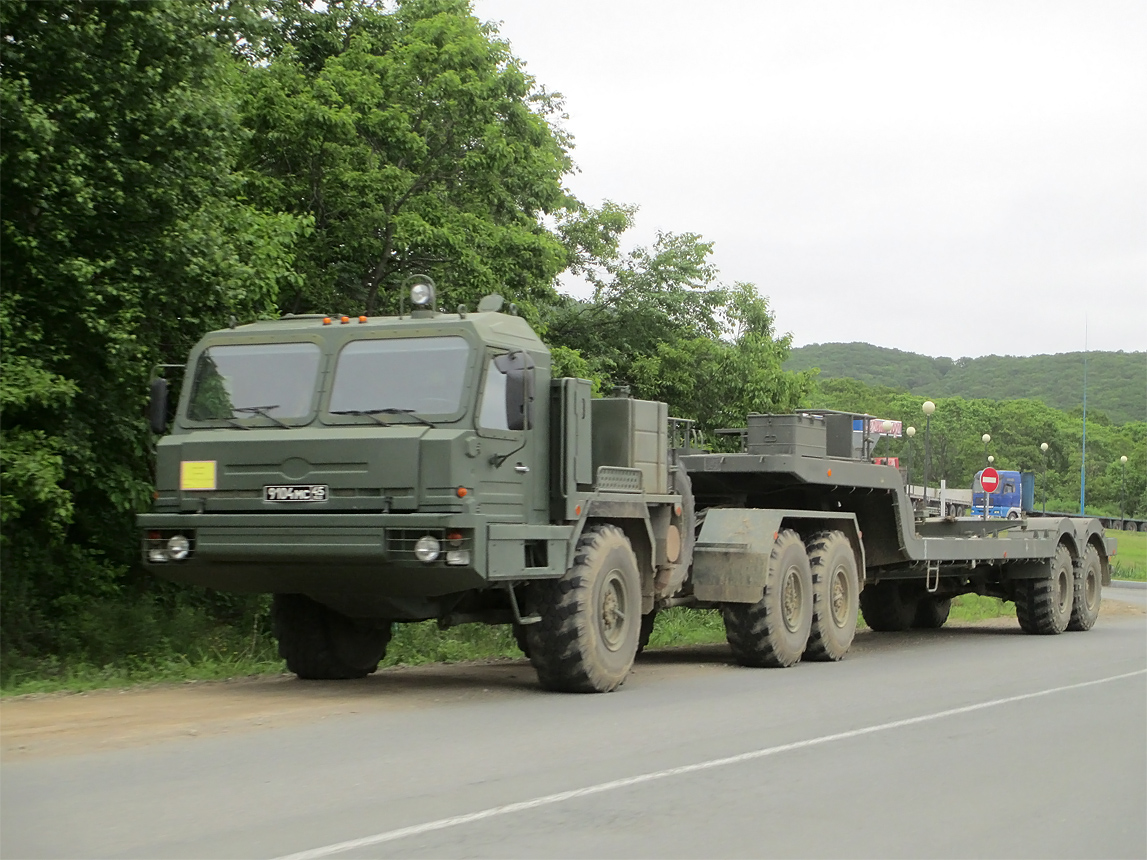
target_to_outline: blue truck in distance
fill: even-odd
[[[988,495],[988,518],[1020,519],[1024,512],[1034,512],[1034,473],[1005,470],[998,470],[1000,482],[999,489]],[[980,480],[983,472],[976,473],[973,482],[971,517],[984,517],[985,494]]]

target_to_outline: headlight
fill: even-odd
[[[427,535],[418,539],[414,546],[414,553],[417,559],[425,563],[429,563],[434,561],[439,557],[440,551],[440,544],[438,540],[432,536]]]
[[[177,561],[185,560],[190,552],[190,543],[186,537],[182,535],[177,535],[170,538],[167,542],[167,551],[171,558]]]
[[[410,296],[412,305],[422,307],[432,304],[434,293],[433,287],[427,283],[418,283],[411,286]]]
[[[466,566],[470,564],[470,551],[465,550],[448,550],[446,556],[446,565]]]

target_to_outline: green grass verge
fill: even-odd
[[[1117,552],[1113,559],[1112,574],[1114,579],[1138,581],[1147,581],[1147,532],[1128,532],[1116,530],[1106,530],[1106,536],[1118,540]]]
[[[185,654],[161,656],[136,656],[102,666],[83,661],[67,663],[51,658],[8,667],[0,692],[4,697],[36,693],[79,692],[103,688],[115,688],[283,673],[286,667],[278,657],[272,637],[259,633],[242,638],[223,628]],[[509,626],[464,625],[441,631],[433,621],[398,625],[382,666],[413,665],[521,657]],[[726,639],[720,611],[673,608],[659,613],[649,644],[650,649],[721,643]],[[958,621],[974,621],[1003,616],[1014,617],[1014,604],[993,598],[967,595],[954,599],[950,619]]]

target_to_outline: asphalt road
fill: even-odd
[[[801,664],[787,671],[734,668],[722,647],[650,653],[619,693],[592,697],[540,693],[513,663],[504,670],[516,679],[477,701],[379,709],[282,728],[170,741],[137,748],[5,762],[0,773],[0,853],[4,858],[45,857],[743,857],[885,856],[890,857],[1147,857],[1147,624],[1141,616],[1104,620],[1091,632],[1033,638],[1012,627],[964,628],[890,635],[865,634],[841,664]],[[1147,592],[1108,588],[1104,598],[1143,603]]]

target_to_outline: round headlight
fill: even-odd
[[[190,552],[190,544],[187,538],[181,535],[175,535],[167,541],[167,549],[171,558],[178,561],[186,558]]]
[[[433,288],[430,284],[424,283],[416,283],[411,288],[410,295],[412,304],[416,306],[425,306],[431,304],[434,296]]]
[[[414,553],[417,559],[425,563],[429,563],[435,561],[438,557],[440,553],[440,544],[438,540],[431,536],[423,536],[417,540],[414,546]]]

